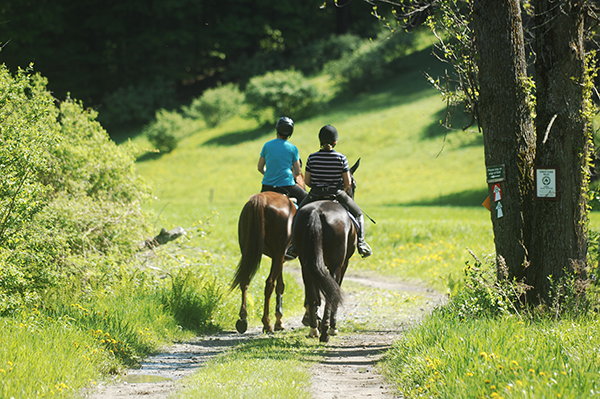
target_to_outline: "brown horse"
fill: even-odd
[[[322,320],[320,324],[320,342],[329,342],[329,335],[337,335],[336,321],[337,309],[342,300],[341,284],[349,263],[350,258],[356,250],[357,240],[357,230],[347,211],[340,203],[329,200],[319,200],[302,206],[297,212],[293,222],[292,237],[301,265],[303,279],[305,287],[305,302],[306,312],[305,319],[311,328],[309,335],[314,337],[319,336],[318,328],[319,324],[317,310],[323,293],[326,301]],[[358,167],[359,161],[351,169],[352,175]],[[356,187],[352,177],[352,190]]]
[[[238,231],[241,258],[231,286],[232,290],[239,286],[242,292],[242,301],[239,315],[240,319],[236,322],[236,328],[239,333],[244,333],[247,329],[247,321],[246,298],[249,284],[259,268],[262,254],[269,256],[272,260],[270,273],[265,284],[265,301],[262,321],[264,332],[271,332],[284,329],[281,319],[283,314],[282,303],[282,297],[284,290],[284,285],[282,273],[286,250],[291,242],[291,235],[292,221],[297,208],[288,197],[282,194],[274,192],[263,192],[251,196],[249,200],[245,205],[239,218]],[[270,300],[274,287],[276,292],[276,320],[274,330],[271,325],[269,316]]]

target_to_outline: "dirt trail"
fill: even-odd
[[[391,386],[387,385],[376,369],[375,364],[394,341],[398,339],[404,330],[443,300],[441,295],[418,286],[371,276],[347,276],[344,283],[345,298],[344,305],[339,312],[339,322],[349,321],[363,323],[377,311],[377,301],[365,297],[365,290],[375,297],[388,293],[419,298],[419,306],[410,306],[404,310],[383,314],[368,332],[349,332],[343,330],[327,344],[329,351],[322,362],[312,367],[311,394],[322,399],[346,398],[395,398],[399,397]],[[162,352],[145,360],[140,369],[132,370],[124,377],[120,377],[108,384],[103,384],[86,396],[92,399],[114,399],[140,397],[151,399],[165,398],[175,390],[175,381],[192,374],[208,360],[223,351],[244,341],[263,336],[260,327],[256,327],[241,335],[232,331],[197,338],[188,342],[169,346]],[[288,329],[306,328],[301,325],[299,317],[286,319]],[[290,270],[297,275],[299,270]]]

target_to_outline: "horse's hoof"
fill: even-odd
[[[338,330],[339,329],[330,327],[328,332],[329,334],[329,335],[333,336],[337,336],[338,334]]]
[[[278,325],[276,322],[275,327],[275,331],[281,331],[285,330],[285,326],[284,328],[283,324],[279,323]]]
[[[329,335],[326,333],[325,333],[320,336],[320,342],[326,343],[329,342]]]
[[[248,324],[247,320],[245,320],[239,319],[236,323],[236,330],[239,331],[237,332],[242,334],[245,333],[247,330]]]
[[[272,327],[270,326],[264,326],[263,329],[263,333],[270,334],[274,333],[274,331]]]
[[[310,338],[314,338],[319,337],[319,334],[317,329],[315,328],[311,328],[309,331],[308,337]]]

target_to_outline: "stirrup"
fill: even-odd
[[[287,250],[285,256],[285,260],[287,261],[292,260],[297,258],[297,255],[295,249],[293,245],[290,245]]]

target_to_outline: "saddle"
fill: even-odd
[[[337,188],[327,188],[323,189],[319,188],[313,188],[308,195],[310,196],[311,202],[319,200],[329,200],[340,203],[346,210],[349,217],[352,222],[357,230],[361,230],[359,224],[356,218],[342,203],[337,200],[337,192],[342,190]]]

